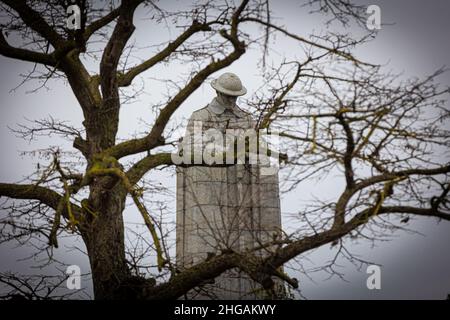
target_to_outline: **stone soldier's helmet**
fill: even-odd
[[[218,91],[224,94],[232,96],[240,96],[246,94],[247,90],[242,84],[238,76],[233,73],[223,73],[219,78],[215,79],[211,82],[211,86]]]

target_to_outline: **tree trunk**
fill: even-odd
[[[83,235],[86,245],[90,262],[94,288],[95,299],[138,299],[143,279],[132,277],[126,261],[125,252],[124,228],[123,215],[127,193],[122,181],[116,177],[107,176],[93,178],[89,185],[90,186],[89,205],[97,215],[87,215],[86,229]],[[112,163],[98,157],[104,150],[114,145],[118,127],[120,104],[117,86],[114,82],[107,92],[103,92],[104,96],[101,108],[91,107],[84,123],[87,135],[87,145],[88,171],[98,164],[107,168],[121,165],[117,163]]]
[[[91,187],[91,193],[89,199],[90,206],[95,210],[97,217],[92,218],[88,226],[84,236],[90,262],[94,288],[95,299],[124,299],[133,297],[127,297],[122,287],[124,283],[130,277],[130,273],[126,263],[125,254],[123,212],[125,205],[126,193],[119,182],[109,190],[101,185],[100,182],[105,182],[104,178],[96,180]]]

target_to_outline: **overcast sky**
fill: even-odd
[[[301,274],[294,275],[299,279],[303,295],[310,299],[356,299],[445,298],[450,291],[450,256],[448,246],[450,242],[450,225],[429,219],[417,219],[408,226],[422,234],[397,233],[397,238],[389,242],[379,242],[374,248],[365,242],[351,247],[364,259],[374,261],[382,265],[382,289],[369,291],[366,287],[367,274],[364,269],[359,271],[349,263],[343,262],[341,270],[344,274],[347,282],[337,278],[326,280],[327,274],[321,273],[312,275],[314,282]],[[375,40],[356,51],[357,55],[367,61],[383,64],[389,63],[389,68],[404,73],[404,77],[423,76],[445,65],[450,66],[450,43],[447,38],[450,28],[450,2],[445,0],[421,1],[402,0],[390,1],[359,1],[366,4],[380,5],[382,22],[390,24],[383,27]],[[1,78],[0,85],[1,104],[0,129],[0,141],[2,153],[0,160],[0,181],[5,182],[16,182],[33,171],[37,159],[19,156],[21,152],[51,145],[68,144],[58,140],[44,138],[36,142],[29,143],[15,137],[8,129],[18,123],[24,123],[25,119],[41,119],[51,115],[55,118],[68,120],[79,127],[82,120],[80,110],[69,88],[62,81],[50,81],[48,90],[42,89],[35,93],[26,93],[37,85],[31,83],[12,91],[21,81],[19,74],[24,73],[32,67],[28,64],[0,57]],[[142,126],[141,118],[151,123],[150,113],[152,102],[160,96],[165,87],[153,83],[149,88],[152,74],[145,74],[143,78],[144,94],[138,102],[125,106],[122,110],[119,137],[128,138]],[[271,5],[278,22],[293,32],[304,35],[313,30],[321,30],[323,19],[316,15],[308,15],[306,9],[302,8],[299,1],[278,1]],[[261,56],[255,51],[250,51],[243,58],[224,70],[237,73],[251,94],[259,85],[260,80],[256,71],[255,61]],[[22,272],[37,272],[29,269],[30,261],[17,261],[31,252],[29,248],[16,248],[0,246],[0,271],[15,270]],[[182,106],[176,116],[177,122],[185,124],[184,119],[193,111],[206,105],[215,94],[206,82]],[[295,212],[301,201],[312,198],[318,186],[303,184],[294,192],[282,197],[282,212]],[[165,30],[138,28],[145,25],[145,20],[138,19],[135,37],[143,47],[147,40],[156,43],[175,36],[179,30],[174,28],[169,36]],[[58,255],[68,263],[80,265],[84,273],[88,271],[87,257],[75,250],[69,250],[71,243],[64,242],[67,247],[59,249]],[[318,265],[331,257],[332,249],[328,245],[309,255],[310,262]],[[292,51],[292,43],[278,35],[274,56],[280,58]],[[175,183],[172,170],[152,175],[173,190]],[[138,215],[131,209],[126,212],[126,221],[131,222],[140,222]],[[160,6],[174,8],[186,1],[164,1]],[[320,186],[322,192],[336,193],[336,185]],[[443,85],[450,85],[450,76],[447,74],[440,78]],[[177,68],[173,68],[168,71],[174,77],[181,77]]]

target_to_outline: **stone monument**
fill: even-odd
[[[211,82],[212,87],[216,90],[217,96],[205,107],[194,112],[190,118],[182,144],[184,155],[184,165],[177,166],[177,186],[176,247],[177,265],[179,269],[187,268],[225,250],[229,249],[240,252],[251,250],[280,236],[281,222],[278,176],[277,170],[264,172],[261,164],[247,161],[236,162],[220,161],[224,159],[218,150],[235,150],[236,139],[255,129],[255,122],[250,115],[236,105],[237,97],[246,94],[246,89],[235,74],[226,73]],[[265,297],[265,293],[261,286],[239,270],[232,269],[227,271],[210,283],[190,291],[186,298],[193,299],[260,299]],[[205,165],[205,159],[192,159],[198,157],[216,153],[221,155],[215,159],[219,165]],[[253,253],[262,256],[274,248],[268,247]],[[200,145],[200,152],[188,153]],[[208,149],[213,141],[214,148]]]

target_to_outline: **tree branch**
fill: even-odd
[[[125,46],[135,29],[133,22],[133,16],[137,7],[143,0],[131,0],[123,3],[120,8],[119,18],[111,36],[103,52],[100,67],[100,74],[102,94],[107,103],[111,99],[118,99],[117,67]]]
[[[191,26],[187,29],[172,42],[171,42],[161,51],[149,59],[134,67],[130,69],[124,74],[119,76],[119,86],[123,87],[130,85],[135,77],[141,73],[149,69],[156,64],[161,61],[162,61],[170,55],[190,37],[194,34],[200,31],[211,31],[209,24],[203,24],[198,22],[194,20]]]
[[[305,38],[292,33],[286,30],[281,27],[257,18],[247,17],[240,20],[242,22],[255,22],[260,24],[278,31],[287,36],[291,38],[312,46],[329,52],[335,54],[355,63],[357,65],[374,66],[374,65],[361,61],[356,58],[352,55],[343,51],[338,48],[334,48],[325,46],[309,40]]]
[[[55,49],[63,45],[64,39],[43,19],[41,15],[29,7],[24,0],[0,0],[17,12],[26,25],[38,33],[44,38],[52,44]]]
[[[382,214],[403,213],[415,215],[431,217],[436,217],[443,220],[450,221],[450,214],[440,211],[436,208],[419,208],[408,206],[387,206],[379,208],[378,214]]]
[[[142,138],[129,140],[114,146],[104,151],[105,154],[118,159],[128,155],[134,154],[146,151],[162,144],[164,141],[162,134],[171,116],[178,108],[197,88],[201,86],[206,79],[213,73],[226,67],[236,60],[245,53],[246,48],[245,43],[239,41],[238,37],[234,38],[233,35],[223,35],[227,33],[223,30],[219,33],[232,42],[234,49],[231,53],[221,60],[211,62],[211,63],[201,70],[189,81],[187,85],[176,94],[160,112],[150,133],[146,136]]]
[[[147,156],[140,160],[136,163],[128,170],[126,174],[131,184],[134,185],[150,170],[161,165],[168,165],[172,164],[171,153],[157,153],[159,154],[151,155]]]
[[[210,279],[214,279],[227,270],[232,268],[237,265],[237,261],[241,257],[236,253],[227,253],[216,256],[209,260],[204,261],[193,266],[173,276],[169,281],[147,289],[145,298],[151,300],[159,300],[176,299],[186,293],[191,289],[201,284]]]
[[[26,58],[38,58],[39,62],[56,66],[62,69],[68,78],[70,84],[82,108],[85,111],[99,104],[100,96],[98,89],[93,83],[89,74],[82,63],[79,59],[77,50],[77,45],[75,41],[67,41],[52,28],[44,19],[40,14],[28,6],[24,0],[0,0],[17,12],[25,24],[44,38],[54,47],[54,52],[48,56],[52,57],[52,61],[42,54],[35,54],[31,57],[26,51],[16,51],[24,49],[16,49],[15,53],[8,48],[2,50],[9,50],[9,53],[19,54]]]
[[[106,15],[99,19],[93,22],[88,26],[86,27],[83,35],[84,41],[88,41],[89,39],[94,33],[108,24],[118,17],[120,13],[120,7],[118,7]]]
[[[410,169],[393,172],[386,173],[368,178],[362,181],[355,184],[355,192],[362,189],[377,183],[401,177],[412,175],[428,175],[445,174],[450,172],[450,165],[445,165],[447,166],[438,167],[430,169],[419,169],[421,168]]]
[[[9,45],[6,40],[3,34],[0,29],[0,54],[7,57],[20,60],[42,64],[55,67],[57,63],[56,59],[50,54],[42,53],[20,48],[16,48]]]
[[[28,200],[39,200],[39,201],[55,210],[57,210],[61,200],[63,200],[63,196],[54,191],[44,187],[31,184],[20,184],[0,183],[0,197],[4,196],[10,198]],[[82,209],[72,203],[71,205],[75,210],[74,214],[78,217]],[[66,209],[61,212],[65,218],[69,220],[69,215]]]
[[[288,84],[285,87],[282,91],[280,95],[274,99],[274,101],[272,105],[266,113],[261,121],[261,123],[259,126],[260,129],[264,129],[268,128],[273,120],[273,119],[270,118],[278,111],[279,107],[283,105],[283,103],[284,99],[289,92],[293,89],[295,85],[298,81],[300,77],[303,64],[296,62],[297,66],[297,70],[295,75],[292,81]]]
[[[450,214],[441,212],[432,208],[420,208],[405,206],[381,206],[376,210],[373,208],[369,208],[362,211],[357,214],[348,222],[340,226],[302,239],[294,242],[278,250],[276,255],[271,256],[267,259],[266,263],[275,268],[280,266],[297,256],[309,250],[314,249],[343,237],[356,228],[368,222],[368,220],[376,215],[383,214],[405,213],[415,215],[434,217],[450,221]]]

